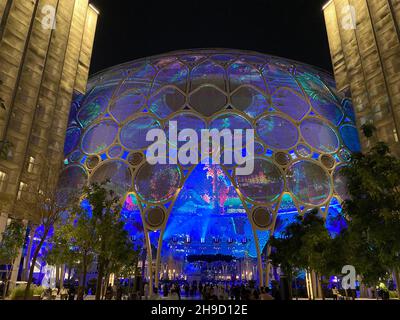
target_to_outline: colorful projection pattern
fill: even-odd
[[[297,62],[252,52],[219,49],[183,51],[143,59],[120,65],[93,76],[90,80],[86,96],[77,96],[72,106],[65,146],[65,168],[61,175],[60,187],[66,192],[80,188],[87,182],[110,180],[113,188],[125,201],[123,213],[127,228],[140,247],[148,240],[157,251],[157,257],[186,257],[192,255],[231,255],[238,258],[248,257],[259,258],[271,234],[282,235],[287,225],[305,211],[317,207],[325,218],[331,235],[335,236],[346,224],[341,212],[340,203],[348,197],[341,170],[354,152],[361,151],[351,102],[337,93],[331,76],[323,71]],[[198,130],[209,128],[254,129],[256,133],[256,157],[254,174],[247,176],[234,176],[235,166],[200,165],[191,167],[176,165],[148,165],[145,160],[145,153],[149,143],[144,140],[149,129],[160,128],[167,132],[170,120],[178,121],[178,131],[188,128]],[[267,228],[259,228],[252,211],[261,207],[273,218]],[[152,221],[160,221],[158,227],[151,226],[146,219],[153,214]]]

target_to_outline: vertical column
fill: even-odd
[[[39,94],[43,79],[43,71],[46,64],[51,35],[53,31],[50,26],[46,26],[42,25],[42,19],[46,18],[46,13],[43,9],[48,5],[56,10],[58,0],[38,0],[38,4],[34,14],[34,22],[31,29],[25,56],[22,62],[22,68],[18,83],[18,89],[14,97],[13,104],[13,114],[23,116],[23,122],[18,116],[11,117],[6,135],[7,141],[12,141],[14,155],[12,160],[14,165],[14,173],[9,182],[15,185],[20,183],[23,172],[26,171],[26,159],[30,156],[27,151],[35,119],[38,102]],[[32,187],[31,181],[23,181]]]
[[[43,176],[48,176],[44,173],[49,170],[47,151],[51,135],[51,128],[54,115],[56,111],[57,99],[57,95],[59,90],[64,63],[64,60],[66,55],[74,8],[74,0],[59,0],[56,15],[56,29],[52,32],[43,73],[42,82],[38,97],[38,101],[29,143],[27,148],[27,154],[37,159],[38,164],[33,172],[23,172],[21,178],[24,181],[31,181],[35,184],[42,183],[46,183],[41,180]]]
[[[341,92],[345,91],[350,85],[347,72],[347,67],[345,58],[343,50],[342,40],[340,34],[338,19],[335,7],[334,2],[330,2],[324,9],[324,13],[331,55],[334,72],[337,86],[337,90]]]
[[[0,23],[2,23],[3,17],[6,15],[4,15],[6,7],[8,0],[0,0]]]
[[[396,21],[396,17],[392,13],[391,7],[388,0],[376,0],[372,1],[367,1],[367,6],[371,22],[373,33],[376,43],[377,50],[379,54],[382,73],[384,78],[384,83],[387,94],[387,99],[394,122],[393,128],[386,128],[385,134],[390,136],[394,144],[394,149],[400,151],[399,139],[400,131],[400,50],[399,28]]]
[[[88,0],[76,0],[75,3],[66,53],[63,65],[61,79],[57,94],[56,108],[51,121],[52,125],[50,129],[51,134],[47,151],[47,158],[52,160],[52,167],[57,171],[61,168],[63,157],[63,148],[66,134],[66,130],[70,109],[71,103],[78,67],[79,57],[81,50],[84,31],[88,9]]]
[[[11,8],[12,2],[14,0],[0,0],[0,41],[1,41],[3,34],[3,33],[7,20]]]
[[[359,28],[360,18],[358,11],[352,12],[352,8],[349,0],[335,0],[332,4],[335,8],[337,24],[337,31],[341,41],[344,61],[346,68],[348,78],[349,86],[353,100],[355,111],[357,114],[357,121],[359,126],[367,122],[371,118],[370,113],[370,98],[368,88],[367,90],[365,75],[363,69],[363,62],[360,55],[359,48],[359,40],[356,31],[353,27]],[[368,143],[364,139],[363,144],[364,148]],[[356,26],[354,26],[354,22],[356,22]],[[353,16],[354,12],[356,16]]]
[[[86,93],[86,87],[89,74],[90,65],[92,54],[95,36],[98,17],[98,12],[90,4],[87,12],[81,49],[80,53],[78,66],[76,79],[74,89],[81,93]]]
[[[7,123],[10,117],[13,103],[13,97],[17,91],[20,74],[28,40],[32,21],[32,17],[37,5],[37,1],[13,0],[4,28],[2,31],[2,37],[0,43],[0,77],[2,84],[0,87],[0,96],[7,108],[1,111],[0,124],[0,140],[3,140],[5,136]]]

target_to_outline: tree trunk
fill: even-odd
[[[101,297],[102,295],[102,300],[105,300],[105,297],[108,285],[109,285],[109,281],[110,275],[108,274],[106,274],[104,278],[105,278],[105,280],[102,287],[102,292]]]
[[[326,300],[325,295],[323,289],[323,277],[321,274],[318,280],[319,284],[318,282],[318,288],[320,292],[322,300]]]
[[[12,273],[14,262],[12,262],[10,266],[10,269],[7,269],[6,274],[6,277],[4,285],[3,294],[3,299],[4,301],[7,296],[7,295],[9,288],[10,278]],[[5,267],[7,268],[7,266]]]
[[[102,286],[103,281],[104,269],[103,262],[99,262],[97,282],[96,285],[96,294],[95,298],[96,300],[100,300],[101,296]]]
[[[25,259],[26,259],[24,264],[23,275],[23,280],[25,281],[27,280],[29,276],[30,264],[31,255],[36,229],[34,226],[31,226],[31,228],[29,236],[29,242]]]
[[[35,249],[35,251],[33,255],[30,268],[29,275],[25,291],[24,300],[27,300],[29,296],[29,293],[31,285],[33,281],[33,277],[35,265],[40,251],[47,237],[49,230],[45,229],[42,237],[39,244],[38,245]]]
[[[69,285],[72,275],[72,268],[73,270],[72,266],[68,268],[68,279],[67,277],[68,285]]]
[[[79,292],[79,296],[78,294],[77,300],[84,300],[85,291],[86,289],[87,271],[88,266],[87,265],[87,259],[86,254],[83,258],[83,267],[82,278],[82,282],[80,285],[81,289]]]
[[[56,265],[56,287],[59,288],[60,288],[60,266],[58,265]]]
[[[60,289],[63,289],[64,287],[64,282],[65,276],[66,266],[64,263],[61,267],[60,283]]]

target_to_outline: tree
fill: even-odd
[[[54,229],[54,234],[49,241],[51,245],[51,250],[47,254],[45,258],[46,264],[51,265],[58,266],[63,265],[70,270],[69,275],[72,269],[79,267],[80,256],[78,251],[74,245],[74,238],[72,233],[73,231],[72,226],[69,222],[70,219],[63,219],[61,223],[57,224]]]
[[[113,273],[117,275],[130,269],[129,265],[133,263],[137,265],[138,254],[134,248],[128,233],[125,229],[125,222],[120,218],[120,213],[122,208],[120,199],[113,191],[109,189],[109,181],[101,183],[94,183],[83,188],[81,197],[74,207],[69,224],[69,231],[61,231],[62,237],[67,236],[67,240],[58,241],[61,243],[70,243],[74,250],[80,257],[80,264],[83,275],[81,284],[83,293],[86,285],[86,276],[88,268],[93,261],[97,262],[96,300],[100,300],[104,279],[106,279]]]
[[[42,180],[42,183],[21,199],[21,204],[25,209],[28,214],[29,218],[33,223],[42,227],[41,232],[37,232],[36,237],[39,238],[39,242],[34,251],[31,262],[27,284],[25,292],[25,300],[29,297],[30,288],[33,281],[34,268],[40,252],[45,242],[54,226],[68,210],[72,198],[73,200],[72,194],[68,194],[62,193],[57,190],[58,174],[49,167],[45,171],[45,175]]]
[[[341,237],[332,238],[325,226],[324,220],[319,214],[318,209],[307,212],[304,216],[298,216],[297,220],[287,227],[282,238],[271,237],[269,244],[273,249],[270,257],[274,266],[280,266],[281,270],[289,277],[289,283],[291,283],[292,278],[298,270],[307,270],[308,272],[315,271],[319,276],[319,280],[322,284],[323,276],[340,273],[345,255],[343,249],[345,243]]]
[[[100,252],[103,256],[105,279],[109,279],[110,275],[113,274],[119,277],[119,276],[137,266],[139,251],[134,249],[133,244],[131,241],[128,233],[125,229],[125,223],[119,219],[110,224],[109,233],[109,238],[105,246],[101,247],[105,250]]]
[[[367,283],[374,286],[382,279],[386,278],[389,270],[394,272],[396,276],[397,288],[400,297],[400,280],[398,275],[400,266],[400,160],[392,155],[389,147],[384,142],[376,142],[368,152],[354,155],[349,165],[344,171],[348,184],[350,199],[345,202],[344,210],[350,221],[349,230],[354,256],[354,265]],[[375,131],[374,127],[369,126],[363,130],[366,137],[372,139]]]
[[[78,300],[83,300],[84,295],[86,288],[86,284],[87,274],[90,266],[93,262],[95,258],[95,250],[97,238],[95,227],[96,222],[93,218],[92,214],[85,202],[82,203],[81,198],[76,198],[74,204],[71,208],[68,217],[60,221],[52,239],[53,247],[49,257],[51,262],[56,262],[68,265],[70,269],[75,268],[81,272],[80,286],[78,294]]]
[[[99,184],[95,183],[84,188],[84,197],[90,205],[92,212],[93,225],[96,236],[96,254],[98,271],[96,289],[96,300],[101,299],[101,290],[104,278],[107,278],[112,270],[118,269],[122,262],[129,258],[130,252],[133,248],[128,235],[124,228],[124,223],[121,221],[120,214],[122,208],[120,198],[111,190],[107,186],[109,181]]]
[[[25,238],[25,228],[23,224],[19,222],[14,220],[6,229],[2,236],[2,239],[0,245],[0,264],[8,265],[5,284],[3,292],[3,298],[5,297],[7,292],[11,274],[13,270],[14,261],[18,257],[20,248],[23,246]]]

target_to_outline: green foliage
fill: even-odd
[[[344,255],[342,249],[342,237],[331,238],[325,226],[324,220],[319,214],[318,210],[314,210],[307,213],[303,216],[299,216],[295,222],[287,227],[283,238],[278,238],[272,237],[269,244],[273,249],[270,256],[273,265],[281,267],[285,273],[290,275],[294,270],[303,269],[313,270],[323,275],[335,274],[340,272],[343,265]]]
[[[25,238],[25,227],[19,222],[14,220],[6,229],[2,236],[2,240],[0,244],[0,263],[7,264],[12,264],[17,257],[19,252],[19,249],[23,246]]]
[[[108,181],[101,184],[94,183],[89,186],[84,188],[84,197],[89,203],[92,209],[92,215],[91,217],[94,237],[96,238],[94,249],[98,264],[98,279],[97,288],[101,285],[103,276],[111,273],[120,274],[124,268],[135,260],[135,252],[128,233],[125,229],[124,223],[121,219],[120,214],[122,208],[120,199],[113,191],[108,188]],[[100,298],[96,292],[97,298]]]
[[[48,252],[46,258],[46,262],[50,265],[62,265],[64,264],[70,268],[75,267],[79,267],[79,252],[74,244],[77,238],[74,233],[72,222],[70,219],[65,219],[58,223],[55,227],[54,235],[50,241],[52,245],[52,250]]]
[[[346,201],[344,205],[344,211],[350,220],[349,230],[350,236],[349,244],[352,249],[352,258],[354,266],[368,284],[373,285],[388,277],[388,271],[398,269],[400,264],[400,161],[391,155],[389,147],[380,141],[368,153],[355,155],[349,166],[344,172],[347,178],[351,200]]]
[[[125,222],[121,219],[120,214],[122,208],[120,198],[116,196],[114,192],[108,188],[108,181],[100,184],[95,183],[83,188],[81,197],[77,199],[70,213],[68,218],[60,222],[57,227],[52,242],[54,247],[47,257],[47,262],[51,264],[65,264],[71,267],[77,268],[84,274],[83,279],[85,283],[85,275],[89,266],[95,261],[98,263],[99,279],[106,275],[113,273],[117,275],[133,275],[138,259],[138,251],[134,250],[133,246],[128,233],[125,229]],[[83,200],[87,203],[84,207],[82,204]],[[86,209],[88,204],[91,210]]]
[[[15,288],[14,288],[10,296],[11,300],[20,300],[24,298],[25,296],[26,286],[19,286]],[[35,286],[37,285],[32,285],[29,290],[28,297],[29,298],[31,298],[35,296],[41,296],[45,289],[43,287]]]

